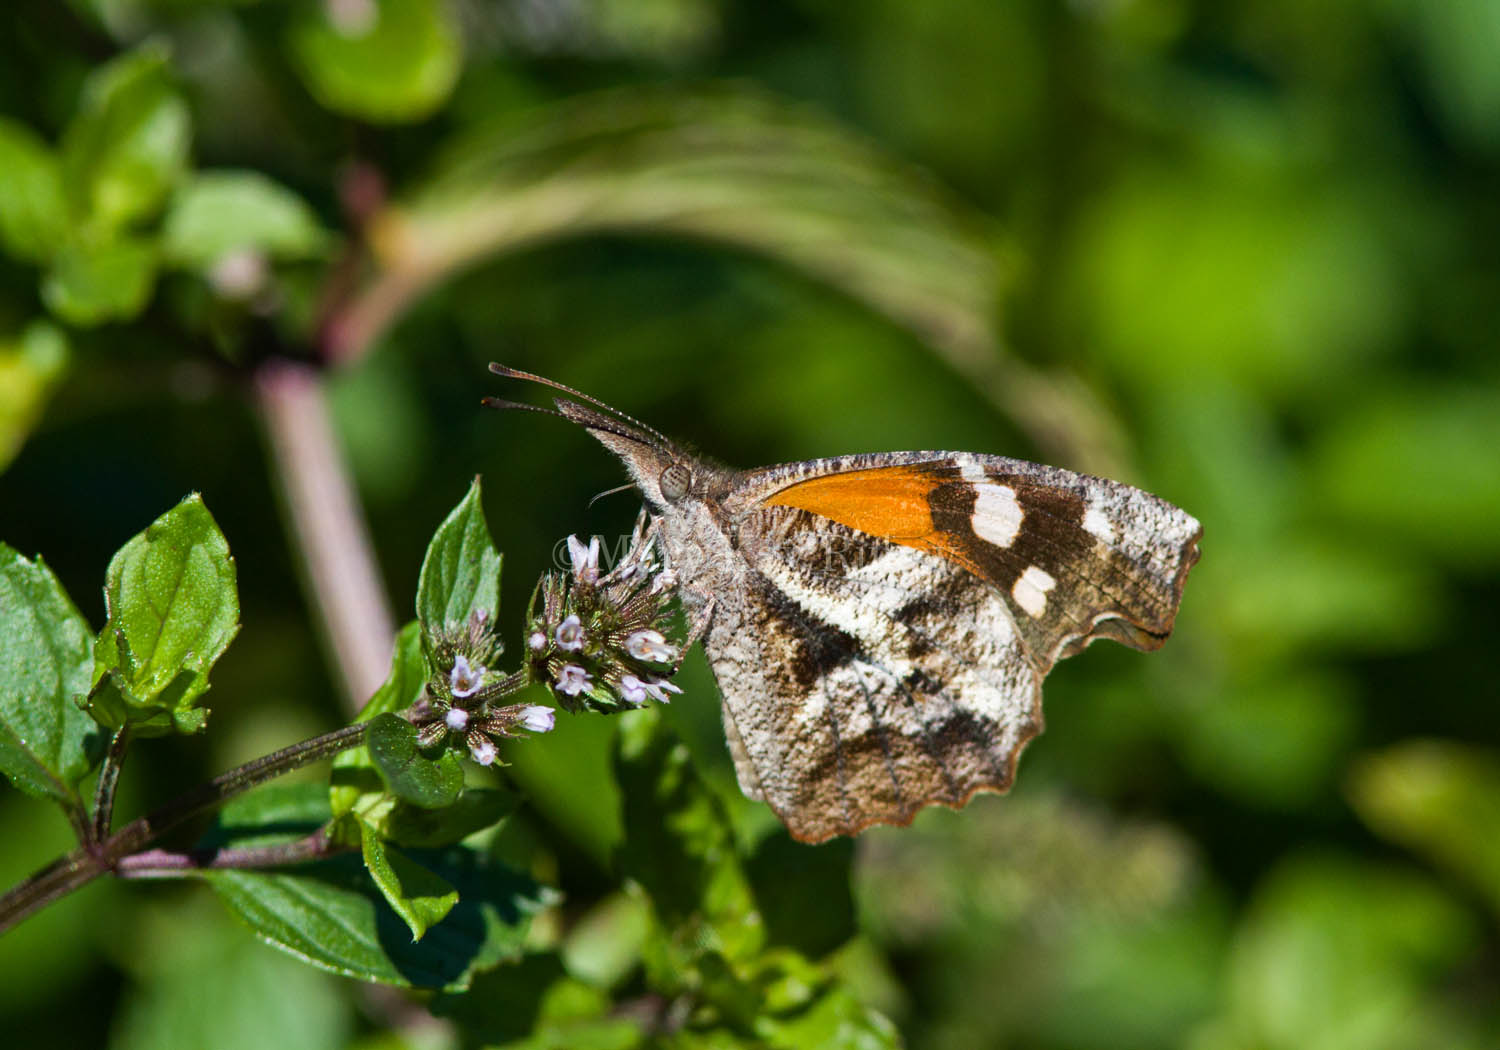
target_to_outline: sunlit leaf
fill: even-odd
[[[35,321],[26,327],[18,339],[10,343],[0,342],[0,472],[9,465],[40,418],[47,399],[66,371],[70,356],[68,343],[61,329],[45,321]]]
[[[452,804],[463,788],[463,771],[458,755],[446,750],[431,758],[423,754],[418,745],[416,729],[412,724],[394,714],[381,714],[371,721],[367,736],[367,746],[371,756],[393,794],[402,800],[423,808],[436,809]]]
[[[377,830],[368,824],[360,822],[362,854],[366,869],[387,902],[407,925],[414,941],[420,940],[431,926],[441,921],[459,900],[456,890],[439,876],[415,863],[403,854],[385,843]]]
[[[62,320],[79,327],[135,318],[149,302],[156,275],[158,253],[155,244],[138,238],[123,237],[98,244],[72,240],[61,247],[43,279],[42,296],[49,309]]]
[[[51,149],[31,128],[0,116],[0,247],[15,257],[33,262],[45,261],[58,249],[67,231],[68,216],[59,163]]]
[[[98,68],[85,83],[79,110],[62,137],[63,177],[77,218],[87,221],[94,233],[107,236],[132,222],[155,213],[185,169],[191,132],[189,110],[174,85],[164,48],[149,43]]]
[[[303,259],[317,256],[325,250],[329,239],[311,208],[294,192],[256,171],[209,171],[196,174],[173,197],[162,228],[162,252],[165,260],[175,265],[205,269],[234,252],[253,251],[274,259]]]
[[[139,736],[200,729],[206,712],[193,710],[208,687],[208,672],[238,631],[239,610],[235,566],[225,538],[199,496],[194,493],[117,551],[108,568],[105,591],[108,619],[95,648],[93,687],[88,706],[94,717],[112,728],[130,723]]]
[[[51,571],[40,559],[32,561],[0,542],[0,771],[30,796],[50,798],[78,810],[81,805],[75,786],[93,765],[100,740],[99,726],[76,704],[89,690],[93,665],[93,634]]]
[[[417,593],[417,613],[428,638],[445,627],[465,624],[473,613],[482,613],[493,625],[498,611],[498,595],[502,558],[494,545],[483,513],[480,481],[476,477],[463,499],[436,530],[425,555],[419,578]]]
[[[447,4],[439,0],[368,0],[362,3],[304,4],[289,32],[288,41],[299,71],[309,90],[324,107],[378,123],[412,121],[427,115],[446,99],[462,67],[462,43]]]

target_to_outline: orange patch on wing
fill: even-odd
[[[900,466],[863,469],[808,479],[781,489],[763,502],[767,506],[786,506],[805,510],[863,533],[914,548],[932,551],[982,576],[978,568],[956,543],[954,536],[935,528],[931,511],[931,493],[940,486],[954,483],[952,478],[914,467]]]

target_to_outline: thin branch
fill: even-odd
[[[103,841],[75,850],[50,864],[0,896],[0,935],[43,907],[116,868],[127,857],[139,851],[169,831],[198,816],[214,810],[233,797],[282,775],[361,744],[367,725],[356,723],[264,756],[213,778],[151,813],[137,819]]]
[[[298,549],[308,588],[343,685],[347,709],[352,713],[383,683],[396,631],[349,472],[329,417],[321,374],[311,367],[275,359],[259,368],[255,383],[259,409],[266,428],[294,544]]]
[[[123,879],[181,878],[204,870],[255,869],[287,866],[326,858],[351,850],[352,846],[334,841],[324,827],[291,842],[261,846],[173,852],[162,850],[147,850],[122,858],[115,867],[116,874]]]

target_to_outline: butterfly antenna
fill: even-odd
[[[664,447],[671,448],[671,442],[662,434],[654,428],[600,400],[569,386],[542,376],[492,362],[489,366],[489,370],[498,376],[533,382],[555,389],[582,400],[655,437]]]
[[[503,410],[522,410],[559,418],[571,423],[578,422],[558,411],[529,404],[487,396],[481,399],[483,406]],[[648,444],[638,435],[622,429],[590,423],[592,428],[604,431],[637,443]]]

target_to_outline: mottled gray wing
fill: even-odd
[[[938,555],[870,537],[803,511],[774,507],[756,511],[741,521],[741,549],[752,566],[743,600],[717,607],[704,644],[724,699],[726,729],[741,786],[747,795],[767,801],[799,840],[815,842],[880,823],[906,824],[926,804],[961,806],[977,791],[1009,788],[1021,748],[1042,729],[1039,675],[1026,658],[1003,601],[990,585]]]

